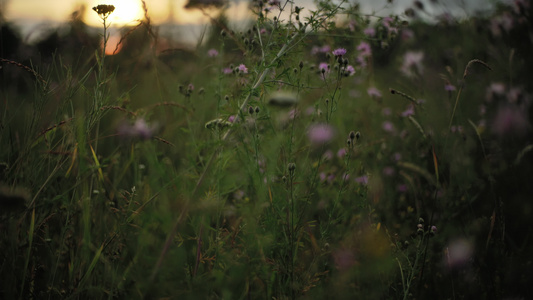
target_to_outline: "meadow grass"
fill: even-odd
[[[457,20],[443,14],[435,24],[422,23],[415,15],[425,15],[421,1],[401,16],[366,15],[347,2],[319,1],[313,12],[289,1],[251,1],[255,20],[243,31],[231,29],[224,14],[212,19],[212,25],[195,48],[166,47],[150,20],[144,0],[145,19],[133,28],[126,28],[112,56],[99,49],[59,52],[39,63],[2,57],[3,76],[0,133],[0,250],[0,296],[5,299],[110,298],[235,299],[329,299],[526,298],[533,294],[528,283],[533,277],[531,273],[531,143],[530,27],[532,8],[529,1],[518,1],[511,6],[501,6],[489,16]],[[94,11],[102,17],[101,40],[106,47],[111,6],[97,6]]]

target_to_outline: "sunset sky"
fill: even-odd
[[[72,13],[84,5],[86,8],[83,19],[87,24],[96,27],[101,26],[101,21],[97,15],[91,8],[99,4],[113,4],[116,8],[109,18],[112,27],[120,28],[126,25],[137,25],[139,19],[143,18],[142,0],[0,0],[0,5],[4,18],[15,25],[21,32],[27,41],[35,40],[45,28],[52,27],[69,19]],[[207,24],[209,19],[198,9],[185,9],[188,0],[145,0],[152,23],[156,25],[170,21],[175,24],[190,25],[187,30],[188,37],[192,43],[202,30],[201,24]],[[428,20],[433,15],[439,15],[443,13],[450,13],[460,17],[464,17],[476,11],[490,11],[498,0],[438,0],[434,7],[426,6]],[[387,5],[388,0],[359,0],[362,13],[374,14],[380,16],[385,16],[391,14],[402,14],[406,8],[412,6],[413,0],[394,0],[392,4]],[[226,13],[235,24],[251,18],[247,0],[228,0],[229,5]],[[313,0],[293,0],[294,4],[304,8],[304,12],[315,8]],[[217,12],[211,9],[205,10],[210,16],[215,16]],[[426,0],[421,2],[428,3],[431,1]],[[512,0],[503,0],[508,2]]]
[[[81,5],[85,5],[90,8],[99,4],[111,4],[117,7],[111,18],[115,25],[121,26],[142,17],[142,4],[140,0],[0,0],[5,17],[10,21],[22,20],[41,21],[64,21]],[[156,23],[166,22],[171,14],[174,21],[180,24],[196,24],[203,23],[207,20],[199,10],[187,10],[183,8],[188,0],[146,0],[150,17]],[[446,3],[447,7],[438,9],[449,9],[461,13],[461,9],[450,3],[454,2],[458,3],[464,2],[467,10],[478,10],[490,9],[496,1],[490,0],[474,0],[436,1]],[[230,0],[230,16],[237,18],[246,18],[248,1],[240,0]],[[385,6],[388,0],[363,0],[359,2],[364,12],[378,11]],[[394,0],[389,12],[394,11],[398,14],[411,4],[413,0]],[[85,21],[91,25],[98,25],[100,20],[89,8],[85,15]],[[294,4],[308,8],[313,8],[313,0],[295,0]]]

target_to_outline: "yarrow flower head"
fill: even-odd
[[[336,49],[331,53],[337,57],[345,55],[347,51],[345,51],[347,50],[343,48],[340,48]]]
[[[115,10],[115,6],[111,5],[107,5],[101,4],[92,8],[100,17],[105,19],[106,18]]]

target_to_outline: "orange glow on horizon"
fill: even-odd
[[[110,36],[108,40],[106,45],[105,54],[110,56],[113,55],[118,54],[121,50],[124,44],[120,43],[121,37],[119,36]],[[102,43],[101,47],[103,48],[103,40]]]

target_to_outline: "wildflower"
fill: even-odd
[[[328,142],[332,140],[335,135],[335,131],[333,127],[331,125],[325,124],[314,124],[309,127],[307,133],[308,138],[311,143],[312,144],[316,146],[316,145],[320,145]]]
[[[105,5],[101,4],[92,8],[100,17],[105,19],[106,18],[115,10],[115,7],[112,5]]]
[[[367,175],[363,175],[363,176],[358,177],[354,179],[355,181],[356,182],[363,185],[367,185],[368,183],[368,177]]]
[[[379,89],[378,89],[374,87],[371,87],[367,89],[367,94],[373,98],[377,98],[378,99],[382,97],[382,94]]]
[[[512,136],[519,137],[524,136],[531,127],[529,121],[526,111],[515,105],[506,105],[499,108],[497,112],[492,124],[492,130],[494,134],[501,138]]]
[[[339,57],[345,55],[347,51],[345,50],[347,49],[341,48],[337,48],[339,49],[335,49],[332,53],[334,56]]]
[[[329,72],[329,65],[327,63],[323,62],[319,64],[319,68],[317,69],[319,69],[321,73],[325,73]]]
[[[402,118],[403,117],[407,117],[415,114],[414,107],[413,105],[409,105],[407,109],[401,113]]]
[[[359,51],[359,57],[365,58],[369,56],[371,56],[372,52],[371,53],[371,48],[369,44],[365,42],[361,42],[357,47],[356,49]]]
[[[422,61],[424,58],[424,53],[421,51],[416,52],[412,51],[409,51],[405,53],[403,63],[401,69],[402,72],[408,77],[413,77],[416,75],[422,75],[424,70],[424,66],[422,65]]]
[[[234,123],[236,119],[236,115],[232,115],[228,117],[228,122],[233,123]]]
[[[389,121],[385,121],[382,123],[382,127],[386,132],[393,133],[395,130],[395,128],[393,123]]]
[[[335,251],[332,255],[337,269],[341,271],[346,271],[350,269],[352,267],[357,264],[357,259],[356,261],[355,254],[349,249],[342,249]]]
[[[239,73],[246,74],[248,73],[248,70],[244,64],[240,64],[237,68],[239,72]]]
[[[219,53],[218,52],[216,49],[209,49],[208,52],[207,51],[209,57],[214,57],[218,56]]]
[[[456,91],[456,87],[453,85],[449,83],[446,83],[444,87],[445,91],[452,92],[452,91]]]
[[[337,157],[341,159],[345,157],[343,156],[345,156],[347,152],[346,148],[342,147],[344,148],[340,148],[337,153]]]
[[[383,169],[383,175],[388,176],[389,176],[389,177],[394,175],[395,173],[395,169],[393,167],[389,166],[388,166]]]
[[[431,226],[430,230],[430,234],[435,235],[437,232],[437,227],[433,225],[434,226]]]
[[[399,184],[396,188],[397,191],[401,193],[405,193],[409,190],[408,189],[407,185],[403,184]]]
[[[343,67],[341,71],[343,75],[347,77],[350,76],[354,75],[355,73],[355,69],[352,65],[348,65],[348,66],[344,68]]]
[[[374,28],[373,27],[369,27],[365,29],[364,29],[363,33],[368,36],[370,37],[374,37],[376,32]]]
[[[487,89],[486,94],[486,98],[487,102],[492,102],[493,99],[499,97],[503,96],[505,93],[506,88],[504,83],[499,82],[493,82]]]
[[[120,125],[118,129],[118,135],[125,138],[137,138],[145,140],[149,139],[153,136],[153,132],[155,128],[154,126],[148,126],[147,122],[143,118],[138,118],[133,125],[129,125],[125,124]]]
[[[446,262],[449,268],[453,269],[458,268],[465,266],[470,259],[473,253],[474,248],[472,242],[462,238],[451,242],[446,248]]]
[[[231,74],[233,72],[232,68],[224,68],[223,70],[223,74]]]

